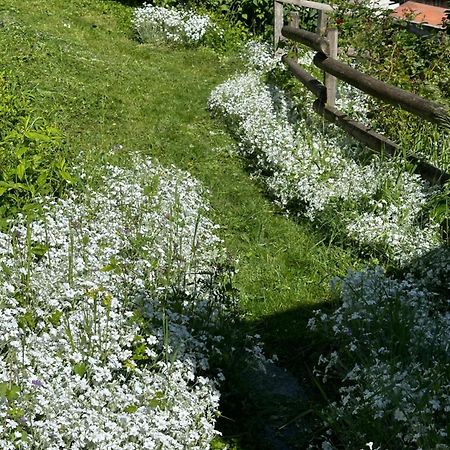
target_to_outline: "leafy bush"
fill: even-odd
[[[34,117],[32,109],[32,98],[30,94],[20,92],[18,87],[5,75],[0,75],[0,205],[0,217],[3,219],[18,212],[38,196],[60,195],[67,184],[74,181],[68,171],[62,147],[62,139],[60,130],[46,124],[45,119]]]
[[[146,3],[143,7],[135,10],[133,19],[135,30],[139,38],[143,42],[174,42],[184,44],[198,44],[204,37],[207,32],[213,28],[213,26],[208,16],[199,15],[189,11],[183,11],[173,8],[168,8],[153,6]]]
[[[134,13],[133,22],[135,32],[140,42],[167,43],[178,43],[184,45],[197,45],[201,44],[222,52],[237,49],[245,39],[247,34],[243,27],[238,24],[231,25],[221,15],[214,11],[208,11],[205,7],[195,9],[195,13],[189,9],[184,10],[173,7],[161,7],[144,4],[143,8],[137,8]]]
[[[205,215],[208,208],[202,197],[202,188],[196,180],[173,167],[165,169],[149,161],[136,160],[132,169],[108,165],[104,168],[103,185],[95,191],[87,185],[84,192],[74,192],[68,199],[48,199],[43,207],[45,216],[32,220],[19,216],[11,230],[0,235],[0,449],[73,448],[101,448],[137,450],[145,448],[205,450],[217,433],[214,429],[219,399],[216,383],[221,378],[217,367],[209,367],[210,357],[218,356],[221,339],[214,328],[220,321],[230,324],[230,308],[217,281],[221,254],[220,240],[215,234],[216,226]],[[88,173],[82,179],[89,181]]]

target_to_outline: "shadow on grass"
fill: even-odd
[[[226,381],[223,387],[221,409],[223,416],[219,419],[218,426],[226,441],[232,441],[238,450],[292,450],[318,446],[325,430],[320,417],[320,410],[330,401],[337,400],[340,380],[331,380],[324,386],[311,374],[321,354],[327,355],[336,349],[333,342],[315,332],[308,329],[308,321],[317,309],[329,314],[339,305],[338,299],[312,304],[301,304],[294,308],[265,316],[253,321],[240,320],[236,324],[239,329],[237,335],[261,335],[265,355],[278,357],[276,364],[263,364],[257,369],[251,362],[251,356],[242,349],[227,364],[225,370]],[[443,246],[413,261],[404,269],[390,275],[397,279],[414,277],[417,286],[430,292],[430,298],[433,302],[432,309],[448,314],[448,300],[450,296],[450,246]]]
[[[312,377],[312,372],[320,354],[328,352],[331,344],[307,329],[307,324],[316,309],[330,311],[333,307],[332,301],[320,304],[299,306],[295,308],[251,321],[242,320],[238,323],[240,334],[260,335],[264,346],[264,353],[270,356],[277,355],[278,360],[274,363],[260,364],[258,368],[252,363],[250,354],[246,356],[245,351],[237,353],[224,370],[226,379],[222,392],[222,402],[221,409],[223,416],[219,419],[218,426],[226,441],[236,442],[239,450],[276,450],[305,449],[315,438],[316,433],[322,431],[317,411],[323,403],[324,399]]]

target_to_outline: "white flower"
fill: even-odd
[[[213,27],[209,17],[195,14],[191,11],[183,11],[172,8],[167,8],[144,4],[144,6],[135,10],[133,17],[133,22],[136,32],[142,41],[147,42],[169,41],[188,44],[194,44],[200,42],[208,30]]]

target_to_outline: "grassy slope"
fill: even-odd
[[[133,42],[130,30],[131,9],[119,3],[105,0],[3,0],[0,9],[0,70],[12,71],[25,89],[34,91],[37,111],[63,129],[67,146],[74,157],[84,150],[83,158],[92,168],[105,162],[105,151],[119,144],[124,147],[116,153],[121,159],[133,152],[155,157],[165,164],[174,164],[191,172],[210,190],[215,219],[222,227],[222,235],[232,258],[239,260],[236,284],[240,291],[241,303],[250,327],[261,333],[269,349],[276,351],[284,362],[299,366],[308,347],[304,342],[305,326],[311,307],[327,298],[329,277],[344,273],[352,263],[353,257],[347,250],[323,243],[323,236],[308,223],[295,223],[281,215],[267,199],[258,184],[248,177],[243,162],[229,152],[234,144],[211,118],[205,107],[210,90],[231,75],[239,64],[232,56],[222,57],[207,49],[182,49],[154,47]]]

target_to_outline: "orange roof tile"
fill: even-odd
[[[443,25],[443,21],[447,19],[447,14],[450,13],[450,10],[445,8],[429,5],[412,1],[407,1],[402,4],[393,11],[392,15],[409,21],[413,23],[422,24],[442,29],[447,28]]]

